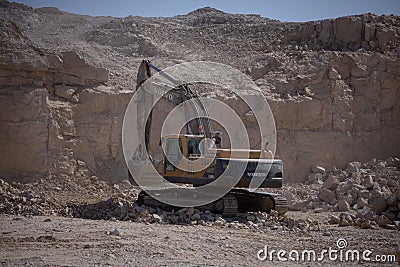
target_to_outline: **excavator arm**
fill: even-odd
[[[191,133],[197,135],[204,134],[205,137],[212,138],[213,131],[211,122],[209,118],[207,108],[202,101],[196,92],[191,88],[192,84],[182,83],[171,75],[163,71],[148,60],[143,60],[138,70],[136,91],[137,89],[152,76],[152,70],[158,73],[176,86],[168,92],[170,93],[174,99],[173,104],[176,106],[186,101],[190,101],[193,114],[198,117],[195,120],[186,122],[185,128],[187,134]],[[147,93],[143,93],[141,99],[144,104],[140,113],[147,111],[150,115],[147,121],[139,122],[138,126],[144,126],[146,134],[145,137],[145,146],[149,151],[151,148],[150,143],[152,116],[152,100],[153,96]]]

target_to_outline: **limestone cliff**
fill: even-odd
[[[150,18],[134,17],[120,18],[80,16],[50,8],[36,9],[18,4],[0,1],[0,115],[1,127],[0,176],[7,179],[35,179],[45,175],[65,174],[69,175],[94,174],[106,180],[121,180],[127,177],[121,146],[121,126],[125,109],[135,88],[137,67],[143,58],[149,58],[163,68],[177,63],[196,60],[210,60],[230,65],[249,75],[264,92],[275,116],[278,136],[278,155],[284,159],[286,177],[288,182],[302,182],[314,164],[330,169],[334,166],[343,168],[352,160],[367,161],[373,158],[383,158],[400,155],[400,76],[399,51],[400,18],[395,16],[377,16],[370,14],[304,23],[290,23],[275,21],[255,15],[231,15],[207,7],[185,15],[168,18]],[[241,110],[239,115],[246,121],[246,110]],[[235,106],[235,100],[230,98],[228,102]],[[249,123],[250,131],[256,126]],[[253,146],[259,142],[253,138]]]

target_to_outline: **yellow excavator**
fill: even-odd
[[[272,151],[261,149],[244,150],[228,148],[222,148],[222,134],[218,131],[213,131],[211,121],[207,116],[199,117],[185,123],[185,133],[173,134],[160,138],[160,145],[164,146],[163,159],[157,160],[150,158],[158,173],[166,180],[172,183],[189,185],[195,187],[206,185],[211,183],[220,177],[226,169],[228,164],[245,166],[243,175],[234,187],[224,196],[209,204],[197,207],[201,210],[208,210],[227,216],[235,216],[238,212],[255,211],[262,211],[269,212],[274,209],[282,216],[288,209],[287,199],[283,195],[257,190],[248,190],[249,184],[254,177],[262,176],[266,177],[258,188],[281,188],[283,183],[283,164],[281,159],[274,159]],[[200,110],[207,115],[207,110],[198,94],[187,84],[182,84],[170,90],[169,97],[176,106],[186,101],[191,101],[194,110]],[[148,60],[143,60],[139,68],[137,79],[137,89],[148,79],[152,76],[152,70],[164,75],[168,79],[175,79],[170,75],[164,72]],[[147,189],[139,193],[137,204],[166,209],[174,208],[153,198]],[[204,152],[207,144],[204,139],[214,140],[212,150],[215,156],[212,162],[198,160],[205,157]],[[152,149],[150,144],[152,121],[152,113],[150,113],[148,120],[144,123],[146,131],[145,142],[146,149]],[[207,164],[193,169],[201,171],[188,171],[188,164]],[[129,171],[129,180],[133,186],[137,186],[135,179]],[[162,190],[154,189],[159,190],[158,194],[162,194]]]

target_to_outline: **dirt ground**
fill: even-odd
[[[267,245],[269,249],[289,251],[293,249],[302,250],[306,249],[310,250],[314,249],[317,253],[324,249],[337,249],[337,239],[344,238],[347,242],[347,247],[343,250],[354,249],[361,251],[368,249],[372,251],[371,259],[378,255],[391,255],[396,253],[400,238],[399,232],[390,230],[368,230],[352,227],[341,227],[325,225],[318,230],[306,232],[298,232],[268,229],[235,229],[227,227],[150,224],[130,222],[79,219],[53,216],[18,216],[0,214],[0,265],[5,266],[108,266],[209,266],[263,266],[282,265],[295,266],[300,264],[292,261],[278,262],[276,256],[273,262],[268,260],[262,261],[257,258],[257,253]],[[357,262],[348,262],[330,261],[326,258],[324,262],[299,262],[303,264],[315,266],[320,265],[357,265]],[[296,212],[289,212],[288,217],[306,217],[317,216],[321,218],[327,215],[323,213],[319,214]],[[364,266],[396,266],[395,262],[389,263],[359,261]]]

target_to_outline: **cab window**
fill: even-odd
[[[202,154],[200,150],[200,144],[201,140],[190,139],[189,141],[188,139],[188,155],[197,154],[197,155]]]

